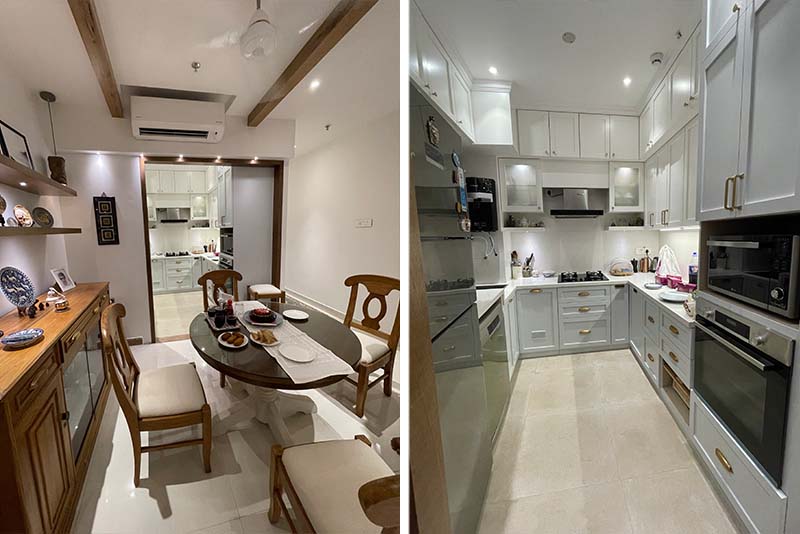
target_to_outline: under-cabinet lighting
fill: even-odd
[[[215,161],[216,163],[220,163],[221,161],[221,156],[217,156]]]
[[[183,160],[184,162],[184,158],[183,154],[180,154],[178,158],[178,161],[182,162]]]
[[[20,186],[25,187],[27,186],[27,182],[21,181],[23,182],[19,182],[19,184]]]
[[[254,156],[253,160],[256,161],[258,161],[259,158],[256,156]]]
[[[625,87],[629,87],[630,86],[632,82],[631,78],[626,76],[623,80],[623,83]]]
[[[488,70],[489,70],[490,74],[495,75],[499,74],[498,73],[498,71],[496,67],[492,66],[490,66]]]
[[[686,226],[666,228],[660,228],[659,231],[664,232],[686,231],[699,230],[701,226],[697,225],[694,225],[690,226]]]

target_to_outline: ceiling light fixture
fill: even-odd
[[[258,161],[259,158],[256,156],[254,156],[253,161]]]
[[[27,186],[27,182],[21,181],[23,182],[19,182],[19,184],[20,186],[25,187]]]
[[[261,10],[261,0],[256,0],[256,10],[251,18],[246,31],[242,35],[240,39],[240,49],[242,56],[246,59],[259,59],[268,56],[277,47],[277,31],[270,21],[265,11]]]
[[[574,43],[576,39],[576,35],[574,33],[570,32],[566,32],[562,35],[562,39],[565,43],[570,44]]]
[[[632,81],[630,77],[627,76],[623,79],[623,83],[625,87],[629,87],[630,86]]]
[[[490,74],[495,75],[499,74],[498,73],[498,71],[496,67],[492,66],[490,66],[488,70],[489,70]]]
[[[220,163],[221,161],[221,156],[217,156],[215,161],[216,163]]]
[[[184,161],[184,157],[183,154],[180,154],[178,158],[178,161],[182,162]]]
[[[320,81],[319,79],[316,79],[312,80],[309,86],[310,90],[315,91],[320,85]]]

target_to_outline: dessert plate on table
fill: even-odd
[[[671,291],[666,291],[659,294],[659,298],[666,301],[671,302],[681,303],[686,302],[690,298],[690,294],[673,290],[669,290]]]
[[[265,342],[261,340],[257,332],[251,332],[250,335],[250,340],[255,344],[265,347],[273,347],[279,345],[280,341],[276,338],[275,342],[269,343]]]
[[[272,322],[262,322],[252,319],[251,316],[253,310],[252,310],[245,313],[244,316],[245,320],[250,324],[254,326],[263,327],[273,327],[278,325],[283,322],[283,317],[278,313],[273,311],[274,315],[274,318]]]
[[[313,361],[316,357],[314,353],[308,349],[299,345],[289,344],[280,347],[278,350],[280,354],[289,360],[300,363],[305,363]]]
[[[300,321],[301,320],[305,320],[309,318],[309,314],[303,311],[295,309],[289,309],[291,310],[284,310],[283,314],[287,319]]]
[[[222,337],[229,333],[223,333],[218,336],[218,341],[220,345],[226,348],[234,350],[242,349],[248,345],[248,336],[241,334],[243,337],[243,342],[239,345],[235,345],[224,340]]]

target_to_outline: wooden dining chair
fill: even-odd
[[[204,311],[208,311],[210,301],[216,304],[220,291],[227,293],[226,285],[230,280],[232,283],[232,294],[234,302],[238,301],[238,282],[243,279],[242,274],[234,270],[222,269],[207,272],[198,279],[198,284],[202,287]],[[220,372],[220,387],[224,388],[226,383],[226,375]],[[209,297],[209,285],[211,285],[211,291]]]
[[[373,533],[392,534],[399,533],[400,515],[400,480],[373,449],[367,437],[359,434],[355,439],[326,441],[286,447],[272,445],[270,472],[271,499],[268,515],[270,522],[274,524],[284,515],[293,533],[314,534],[350,534]],[[289,499],[292,515],[284,500],[284,495]]]
[[[348,277],[345,281],[345,285],[351,288],[348,307],[343,323],[349,328],[353,329],[361,344],[362,350],[361,359],[357,368],[358,377],[357,382],[346,376],[346,380],[357,387],[355,413],[363,418],[368,390],[383,380],[383,388],[385,396],[391,396],[392,388],[392,374],[399,337],[399,301],[400,281],[394,278],[378,275],[362,274]],[[381,322],[387,318],[388,308],[386,297],[394,291],[398,291],[398,303],[391,326],[391,330],[381,330]],[[366,289],[367,294],[362,303],[361,309],[363,317],[360,322],[353,320],[361,286]],[[377,301],[380,305],[375,315],[371,315],[369,309],[372,301]],[[369,383],[370,373],[382,368],[382,375]]]
[[[205,472],[211,472],[210,460],[212,437],[211,414],[200,379],[193,363],[180,364],[141,372],[132,354],[124,333],[122,320],[126,315],[125,307],[118,302],[104,309],[101,318],[101,336],[104,355],[113,388],[128,425],[134,452],[134,484],[138,487],[140,480],[141,453],[190,445],[201,445]],[[141,446],[141,432],[180,428],[198,424],[202,425],[202,438],[147,446]]]

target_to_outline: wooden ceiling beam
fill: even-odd
[[[300,51],[260,100],[248,116],[248,126],[253,127],[258,126],[325,56],[356,24],[377,2],[377,0],[341,0],[317,29]]]
[[[67,0],[77,26],[90,61],[112,117],[123,118],[123,106],[102,32],[93,0]]]

